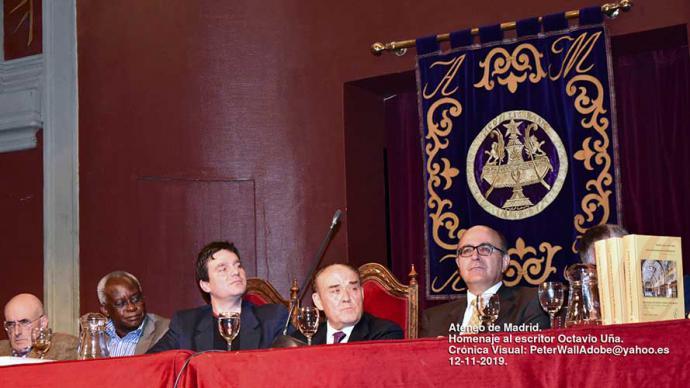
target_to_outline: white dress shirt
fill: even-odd
[[[334,339],[333,334],[339,331],[343,332],[346,336],[338,343],[347,343],[354,328],[354,325],[344,327],[339,330],[335,329],[331,326],[329,322],[327,322],[326,344],[334,344]]]
[[[472,293],[468,290],[467,295],[467,306],[464,315],[462,323],[462,328],[463,332],[467,332],[464,330],[467,329],[472,316],[474,312],[473,302],[478,297]],[[502,285],[502,281],[500,281],[482,293],[482,295],[486,294],[487,295],[491,295],[496,294],[499,289]]]

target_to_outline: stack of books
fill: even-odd
[[[684,318],[684,301],[681,238],[664,236],[628,235],[595,242],[595,250],[600,306],[603,324],[611,324],[658,321]]]

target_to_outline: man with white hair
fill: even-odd
[[[100,312],[109,318],[105,329],[110,339],[108,345],[110,356],[125,356],[143,354],[166,333],[170,320],[151,313],[147,313],[142,287],[138,279],[133,275],[124,271],[114,271],[104,276],[98,283],[97,292],[100,304]]]
[[[41,327],[48,327],[49,323],[48,317],[45,313],[41,302],[35,295],[23,293],[15,296],[8,301],[4,309],[5,318],[3,325],[9,339],[0,341],[0,356],[29,357],[36,357],[32,352],[32,338],[31,333],[34,328]],[[44,357],[53,360],[72,360],[77,358],[78,339],[74,336],[62,333],[54,333],[51,345]]]

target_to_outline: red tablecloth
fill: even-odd
[[[457,341],[466,342],[469,337],[480,337],[507,351],[520,350],[523,354],[496,354],[489,343],[450,343],[444,339],[355,343],[336,346],[202,354],[193,358],[183,372],[180,387],[273,386],[406,386],[469,386],[473,387],[494,386],[556,387],[581,386],[585,387],[638,386],[645,384],[656,387],[688,386],[690,379],[690,320],[553,330],[543,332],[466,336]],[[157,355],[75,362],[65,362],[0,368],[0,386],[81,386],[170,387],[189,353],[172,351]],[[450,355],[449,349],[485,351],[489,354],[468,354]],[[478,365],[502,361],[496,357],[503,357],[503,365]],[[563,354],[567,352],[589,352],[595,354]],[[653,348],[654,354],[621,354],[628,353],[651,353]],[[621,351],[620,355],[604,354]]]
[[[457,345],[466,348],[487,348],[489,355],[459,355],[459,361],[476,365],[450,365],[449,341],[437,339],[358,343],[336,346],[201,355],[192,360],[184,376],[185,387],[251,386],[348,386],[440,387],[451,386],[484,387],[510,386],[539,387],[600,387],[641,386],[645,383],[655,387],[690,386],[690,321],[680,320],[669,322],[565,329],[531,333],[483,335],[484,339],[494,337],[502,348],[513,350],[524,346],[525,355],[503,355],[506,365],[477,365],[486,362],[498,361],[489,344]],[[563,352],[567,340],[597,340],[582,346],[570,342],[568,350],[600,352],[617,345],[640,352],[651,347],[658,351],[667,347],[670,354],[648,355],[629,355],[585,354],[575,355],[553,354],[530,354],[529,344],[517,344],[518,339],[529,341],[539,349],[559,349]],[[620,339],[623,343],[601,342],[605,339],[613,340]],[[546,342],[553,337],[553,343]]]
[[[88,387],[94,388],[107,387],[133,388],[172,387],[177,373],[185,361],[193,352],[187,351],[171,351],[155,355],[149,355],[100,359],[84,361],[65,361],[0,367],[0,387],[4,388],[21,387]]]

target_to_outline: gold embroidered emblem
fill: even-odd
[[[524,219],[540,213],[556,198],[562,187],[567,173],[568,163],[565,149],[559,137],[548,122],[534,112],[520,110],[504,112],[489,122],[476,137],[469,148],[467,160],[467,178],[470,191],[481,207],[492,215],[500,218],[510,220]],[[525,190],[530,190],[529,194],[525,194]]]

